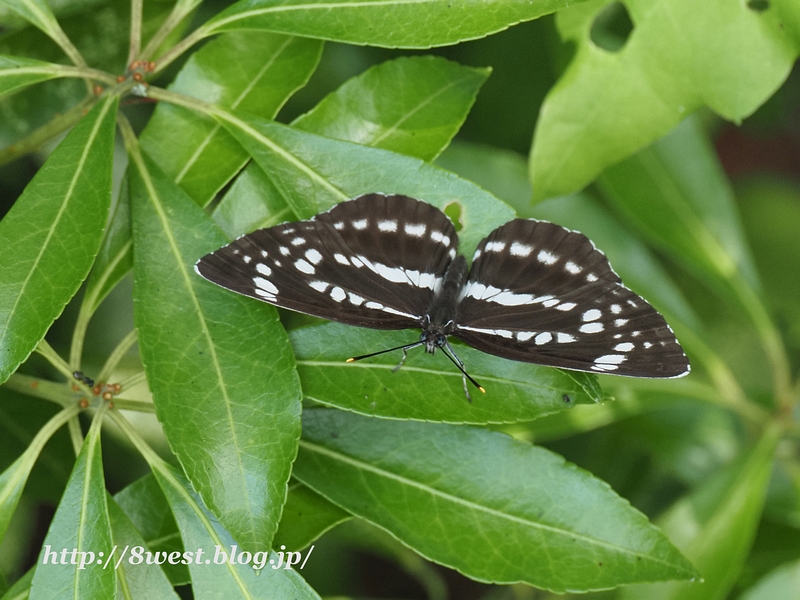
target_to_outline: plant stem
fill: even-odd
[[[119,382],[121,387],[123,391],[132,388],[142,382],[146,382],[146,374],[144,371],[140,371],[129,377]]]
[[[159,48],[167,38],[199,3],[197,0],[190,0],[187,2],[179,0],[174,6],[172,11],[157,32],[150,40],[145,48],[140,55],[141,60],[149,60]],[[189,46],[182,46],[183,42],[193,37],[192,33],[157,60],[157,66],[156,73],[171,62],[181,54]],[[162,66],[163,57],[169,55],[178,47],[183,48],[177,53]],[[188,45],[190,46],[195,42],[192,42]]]
[[[153,413],[157,412],[153,403],[139,400],[119,398],[114,398],[113,401],[115,409],[127,410],[146,413]]]
[[[49,362],[71,382],[73,379],[72,370],[70,370],[69,365],[56,353],[45,339],[42,339],[36,347],[35,351],[44,357]]]
[[[98,377],[98,381],[108,381],[108,379],[123,357],[137,341],[138,337],[137,331],[134,329],[127,334],[118,344],[109,356]]]
[[[201,27],[193,32],[179,42],[156,60],[156,66],[154,74],[159,73],[180,56],[184,52],[192,46],[207,36],[205,32]],[[149,56],[148,51],[152,43],[152,39],[151,42],[143,53],[143,56]],[[154,48],[150,53],[154,52],[158,48]]]
[[[142,20],[143,0],[131,0],[131,17],[130,40],[129,52],[126,64],[128,69],[139,53],[141,48]]]
[[[13,373],[10,377],[3,385],[4,388],[20,393],[56,403],[62,406],[66,407],[74,405],[76,402],[75,394],[61,383],[37,378],[17,373]],[[91,396],[90,390],[84,385],[82,386],[85,394]]]

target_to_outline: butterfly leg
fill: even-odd
[[[394,367],[392,369],[393,372],[397,372],[402,367],[405,362],[407,358],[407,347],[403,347],[402,349],[401,347],[402,353],[402,357],[399,363]]]

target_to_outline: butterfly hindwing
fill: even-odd
[[[253,232],[202,258],[196,265],[197,272],[207,279],[230,290],[285,308],[339,322],[380,329],[397,329],[419,327],[448,265],[455,255],[458,242],[455,230],[449,219],[435,207],[408,197],[371,194],[338,205],[310,220],[285,224]]]
[[[583,235],[548,222],[517,219],[495,230],[479,244],[458,307],[457,327],[454,335],[477,349],[506,358],[577,370],[643,377],[676,377],[689,372],[688,362],[674,335],[662,316],[643,299],[622,285],[605,256]]]

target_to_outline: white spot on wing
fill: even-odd
[[[575,303],[569,302],[567,303],[563,303],[556,307],[559,310],[563,311],[567,311],[571,310],[577,306]]]
[[[384,305],[377,302],[371,301],[367,302],[366,301],[365,307],[372,309],[382,310],[385,308]]]
[[[621,343],[616,345],[613,349],[616,351],[623,352],[627,352],[631,351],[634,347],[634,344],[629,342],[624,342],[626,343]]]
[[[338,223],[334,223],[334,228],[339,231],[344,229],[344,223],[342,222],[336,222]]]
[[[244,255],[243,254],[242,259],[245,263],[245,264],[249,264],[252,260],[252,259],[253,258],[248,255]]]
[[[359,219],[361,220],[353,221],[352,223],[353,227],[358,230],[362,230],[366,229],[368,223],[366,219]]]
[[[486,244],[484,248],[486,252],[500,252],[505,249],[506,243],[501,241],[493,241]]]
[[[293,265],[300,271],[307,274],[315,274],[315,269],[310,263],[303,259],[298,259]]]
[[[285,256],[287,256],[290,254],[290,250],[287,248],[289,247],[281,246],[279,248],[280,253]]]
[[[604,355],[597,358],[593,361],[597,364],[612,364],[616,365],[620,364],[626,360],[626,356],[619,354],[612,354],[610,355]]]
[[[426,228],[426,224],[414,224],[406,223],[404,226],[404,230],[407,235],[414,237],[421,237],[425,234]]]
[[[514,256],[522,257],[526,257],[530,255],[533,251],[533,247],[529,245],[523,244],[519,242],[513,242],[510,248],[510,254]]]
[[[291,242],[292,245],[296,246],[305,244],[306,242],[305,238],[299,237],[295,237]]]
[[[542,345],[552,341],[553,337],[550,332],[544,332],[537,335],[534,340],[537,345]]]
[[[591,282],[590,283],[594,282],[598,280],[598,278],[595,274],[591,273],[589,273],[586,277],[587,282]]]
[[[581,273],[583,269],[575,263],[569,260],[565,265],[565,271],[571,274],[577,274]]]
[[[325,282],[319,281],[311,281],[308,285],[312,288],[321,293],[325,292],[329,286],[329,284]]]
[[[345,299],[346,295],[345,291],[341,288],[337,286],[332,289],[330,293],[330,297],[337,302],[341,302]]]
[[[434,241],[438,242],[442,242],[444,237],[443,233],[435,230],[430,232],[430,238]]]
[[[339,263],[343,265],[350,266],[350,263],[345,256],[339,253],[335,253],[334,256],[335,260]]]
[[[583,313],[582,318],[583,322],[595,321],[601,317],[601,311],[597,309],[590,309]]]
[[[323,258],[321,253],[314,249],[308,249],[305,254],[306,259],[313,264],[319,264]]]
[[[360,268],[364,266],[364,264],[360,259],[359,257],[351,257],[350,261],[355,267]]]
[[[261,250],[260,252],[262,257],[265,258],[269,255],[268,254],[265,250]]]
[[[364,301],[364,298],[355,294],[351,292],[348,292],[348,298],[351,303],[356,306],[360,306]]]
[[[521,342],[525,342],[529,340],[535,336],[537,332],[519,332],[516,334],[516,338]]]
[[[597,322],[593,322],[582,325],[579,329],[582,333],[598,333],[603,331],[604,327],[602,323]]]
[[[397,232],[397,220],[383,220],[378,222],[378,227],[380,231],[387,232]]]
[[[616,319],[614,322],[614,323],[616,327],[620,327],[624,325],[628,322],[628,319]]]
[[[542,305],[548,308],[552,308],[560,303],[560,300],[554,298],[549,300],[542,302]]]
[[[256,293],[259,289],[273,296],[278,294],[278,289],[273,283],[268,280],[261,277],[256,277],[252,279],[257,288]]]
[[[546,265],[552,265],[558,261],[558,257],[550,252],[545,250],[541,250],[537,256],[537,260],[542,263]]]
[[[576,338],[570,334],[560,332],[556,334],[556,341],[559,343],[568,343],[575,342]]]
[[[256,269],[259,273],[268,277],[272,274],[272,270],[266,265],[262,263],[258,263],[257,265],[256,263]]]
[[[612,304],[610,307],[611,312],[614,314],[618,314],[621,312],[621,308],[619,304]]]

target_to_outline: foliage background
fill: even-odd
[[[523,410],[550,412],[543,397],[525,408],[525,381],[544,381],[545,372],[507,378],[501,399],[484,415],[459,413],[458,386],[427,402],[421,419],[496,423],[492,427],[553,450],[605,482],[657,524],[704,576],[706,585],[669,583],[594,594],[605,597],[789,598],[800,594],[799,476],[794,418],[800,338],[798,225],[800,221],[800,76],[789,70],[800,46],[800,20],[791,2],[720,2],[698,5],[682,2],[610,4],[591,0],[478,40],[430,50],[395,50],[327,41],[308,83],[281,74],[286,94],[299,87],[282,108],[266,88],[248,110],[289,124],[315,107],[325,96],[369,68],[403,56],[441,56],[475,68],[458,116],[448,123],[445,110],[434,111],[434,140],[457,138],[441,155],[429,145],[422,157],[479,184],[523,215],[546,218],[585,232],[605,251],[626,282],[665,313],[696,367],[688,379],[663,384],[601,377],[605,404],[582,404],[535,420]],[[360,519],[337,526],[315,541],[315,557],[301,574],[319,594],[367,597],[540,598],[550,594],[524,585],[489,586],[428,562],[384,532]],[[36,462],[0,550],[3,591],[34,564],[75,462],[75,428],[55,434]],[[5,151],[0,181],[5,214],[61,137],[35,141],[45,147],[33,155],[19,150],[32,133],[80,101],[87,93],[80,79],[55,79],[3,99],[0,135]],[[128,31],[127,3],[86,2],[52,5],[63,28],[92,67],[119,74],[124,69]],[[347,394],[320,382],[308,362],[393,343],[387,336],[332,328],[303,329],[306,320],[286,314],[304,396],[366,413],[369,406],[348,406]],[[2,467],[11,466],[54,412],[52,402],[18,394],[27,380],[64,381],[46,360],[47,350],[33,355],[1,391]],[[154,487],[153,478],[133,482],[148,472],[145,450],[133,448],[120,433],[103,434],[105,485],[140,528],[129,535],[159,540],[158,518],[137,513]],[[94,375],[133,328],[133,281],[129,275],[113,290],[89,323],[81,368]],[[276,541],[298,549],[347,515],[292,481],[289,498],[319,520],[313,524],[281,523]],[[183,113],[166,108],[152,117],[153,105],[129,99],[123,109],[138,134],[151,118],[165,123],[141,134],[141,145],[167,171],[171,153],[157,148]],[[43,33],[4,13],[8,29],[0,53],[65,63],[63,54]],[[68,356],[92,280],[47,333],[48,344],[62,356]],[[224,198],[211,205],[226,234],[264,220],[263,213],[229,209]],[[333,109],[315,121],[309,115],[294,123],[298,129],[350,140],[334,127],[353,116]],[[147,40],[172,8],[171,2],[147,2],[142,26]],[[224,4],[205,1],[192,15],[192,26],[177,29],[163,49],[219,12]],[[133,423],[164,457],[170,450],[144,410]],[[135,377],[142,369],[134,347],[118,364],[117,379]],[[506,374],[507,365],[467,354],[477,373]],[[242,313],[276,333],[280,328],[271,313],[247,306]],[[175,394],[176,383],[152,371],[150,385],[156,396]],[[182,431],[184,459],[203,451],[199,433]],[[181,69],[182,60],[148,81],[165,87]],[[160,283],[137,274],[137,286],[153,298]],[[115,189],[127,190],[120,150],[116,156]],[[390,149],[411,155],[426,144],[399,141]],[[390,380],[394,391],[416,383],[407,371]],[[99,449],[86,443],[85,465],[98,464]],[[276,397],[291,398],[298,383],[288,379]],[[422,174],[419,185],[428,200],[434,176]],[[209,250],[225,242],[209,230],[204,237]],[[300,471],[297,476],[319,491],[325,484]],[[500,450],[485,462],[499,468],[507,458]],[[150,401],[141,384],[138,393],[117,400]],[[111,529],[125,529],[109,503]],[[189,581],[185,572],[167,572],[173,583]],[[358,515],[334,490],[328,497]],[[289,133],[275,128],[271,134],[290,143]],[[183,480],[166,466],[159,477]],[[674,28],[659,10],[673,9]],[[264,518],[267,530],[277,524],[274,513]],[[544,560],[537,550],[520,545],[536,560]],[[160,408],[159,418],[170,423],[169,408]],[[392,77],[366,86],[379,91]],[[318,206],[295,204],[310,214],[317,212]],[[302,455],[296,469],[314,467]],[[185,545],[190,525],[179,522]],[[191,405],[174,406],[181,419]],[[239,139],[255,158],[260,150]],[[137,313],[140,336],[147,320]],[[155,262],[164,248],[150,247]],[[397,170],[412,165],[397,157]],[[367,440],[391,433],[365,433]],[[547,389],[568,385],[555,379]],[[446,380],[436,373],[432,387]]]

